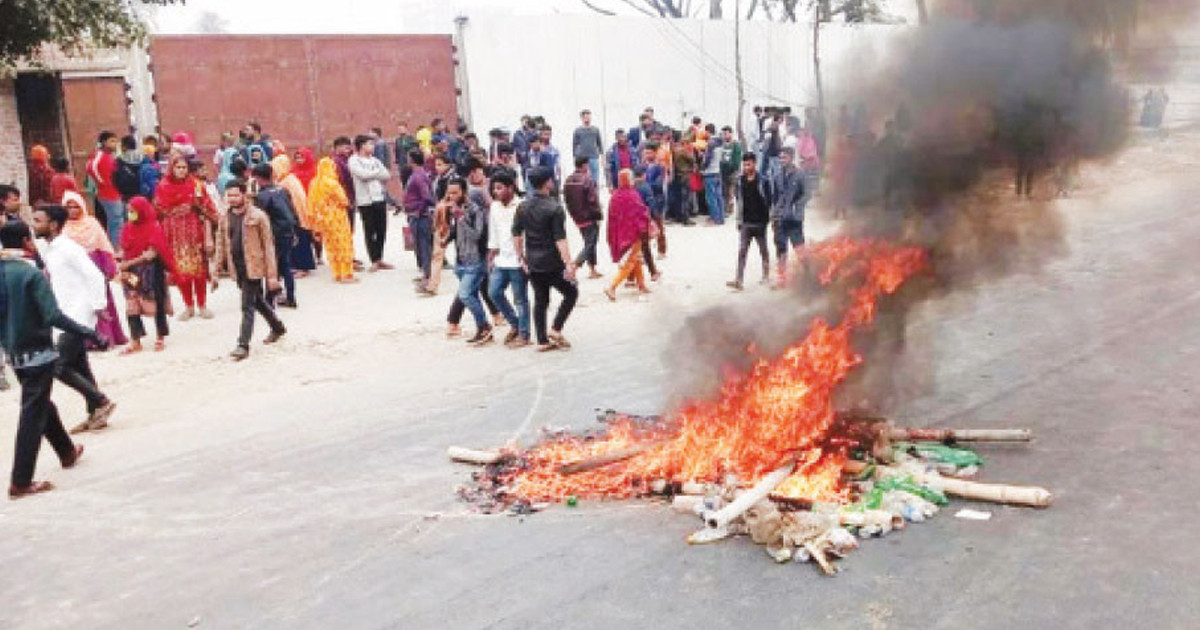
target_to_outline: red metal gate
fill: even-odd
[[[397,36],[163,36],[152,39],[151,55],[160,125],[168,133],[183,130],[194,134],[198,148],[207,155],[217,144],[222,131],[238,132],[249,120],[258,121],[269,134],[291,148],[306,144],[326,148],[336,135],[354,135],[379,125],[390,138],[398,122],[406,121],[414,128],[439,116],[454,125],[457,118],[452,37],[445,35],[401,35]]]

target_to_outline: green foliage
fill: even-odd
[[[10,70],[21,60],[36,61],[36,55],[43,44],[54,44],[68,54],[76,54],[92,47],[103,48],[128,46],[143,41],[147,33],[146,27],[137,15],[133,3],[145,0],[0,0],[0,70]]]

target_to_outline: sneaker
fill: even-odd
[[[195,314],[194,308],[188,307],[184,312],[179,315],[179,321],[184,322],[190,320]]]
[[[241,361],[249,357],[249,349],[245,347],[239,346],[235,350],[231,352],[229,356],[235,361]]]
[[[470,339],[466,343],[477,346],[482,346],[491,343],[494,339],[493,331],[491,327],[479,329],[479,331]]]
[[[743,291],[743,284],[739,281],[730,281],[726,283],[726,286],[733,289],[737,291]]]
[[[263,343],[268,345],[273,344],[279,341],[286,333],[286,329],[282,328],[277,331],[271,331],[264,340]]]
[[[294,299],[291,299],[280,302],[279,305],[280,307],[292,309],[297,309],[298,307],[297,303]]]
[[[88,418],[74,426],[69,431],[71,435],[82,433],[90,430],[90,423],[92,419]]]
[[[519,338],[519,331],[515,329],[509,331],[505,337],[504,342],[505,345],[509,345]]]
[[[201,308],[199,312],[199,316],[203,319],[213,319],[214,315],[210,309],[206,308]]]

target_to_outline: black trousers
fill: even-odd
[[[56,365],[56,376],[59,381],[78,392],[86,400],[86,408],[89,415],[108,402],[107,397],[100,391],[90,366],[85,339],[73,333],[64,332],[60,335],[58,343],[59,359]]]
[[[286,329],[266,300],[264,290],[264,284],[262,280],[240,280],[242,320],[237,345],[242,348],[248,348],[253,332],[255,317],[255,313],[261,314],[268,324],[273,332],[282,333]]]
[[[597,246],[600,229],[599,223],[593,223],[585,227],[579,228],[584,242],[583,248],[575,261],[576,267],[582,267],[585,263],[595,269],[597,262]]]
[[[538,342],[542,344],[548,343],[548,336],[546,326],[550,295],[550,288],[556,289],[562,296],[562,300],[557,310],[553,323],[553,330],[561,332],[564,325],[575,305],[579,294],[578,288],[573,283],[566,280],[560,270],[556,272],[530,272],[530,280],[534,293],[533,319]]]
[[[641,240],[641,245],[643,258],[643,262],[652,276],[657,275],[657,266],[655,262],[651,246],[650,244],[651,240],[648,234],[644,234]]]
[[[166,307],[168,298],[165,268],[157,259],[154,263],[154,279],[153,296],[155,303],[155,313],[153,317],[157,336],[162,339],[169,335],[169,328]],[[131,337],[135,340],[139,340],[146,336],[147,332],[140,315],[127,315],[127,323],[129,324]]]
[[[489,314],[494,317],[499,311],[489,294],[488,288],[490,285],[490,274],[485,271],[480,287],[479,296],[482,300]],[[456,295],[449,310],[447,318],[447,322],[452,325],[459,325],[464,315],[466,306],[458,296],[456,291]]]
[[[36,367],[13,369],[21,386],[21,407],[19,425],[17,431],[11,482],[13,486],[24,487],[32,483],[42,438],[46,437],[61,461],[68,462],[74,457],[75,446],[62,423],[56,407],[50,398],[56,370],[54,362]]]
[[[740,235],[736,280],[739,284],[743,282],[745,266],[751,241],[756,242],[762,261],[762,278],[767,279],[770,275],[769,251],[767,241],[767,225],[742,225],[739,231]]]
[[[382,260],[387,229],[387,222],[386,203],[381,201],[367,206],[360,206],[359,210],[362,216],[365,242],[370,260],[373,264]]]

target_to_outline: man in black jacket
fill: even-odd
[[[50,442],[64,468],[72,468],[83,454],[83,447],[72,442],[50,397],[59,355],[53,342],[52,327],[101,343],[95,331],[78,324],[60,311],[49,283],[43,274],[30,261],[35,251],[29,225],[18,221],[6,221],[0,230],[0,292],[0,342],[21,386],[21,406],[9,495],[13,499],[51,490],[54,486],[48,482],[34,482],[33,477],[43,436]]]
[[[742,158],[742,175],[739,179],[738,192],[740,196],[741,213],[738,219],[740,238],[736,279],[727,283],[729,287],[739,291],[743,289],[744,272],[751,240],[756,242],[762,261],[762,283],[767,284],[770,280],[769,250],[767,243],[767,231],[773,199],[772,182],[757,172],[757,158],[753,152],[746,152]]]
[[[256,205],[269,216],[275,243],[275,252],[279,276],[286,291],[286,298],[278,304],[290,308],[297,308],[294,279],[290,261],[291,251],[296,241],[295,229],[297,224],[296,212],[288,193],[274,184],[272,168],[270,164],[261,164],[254,167],[252,172],[258,186]],[[275,301],[279,292],[275,292],[268,300]]]

